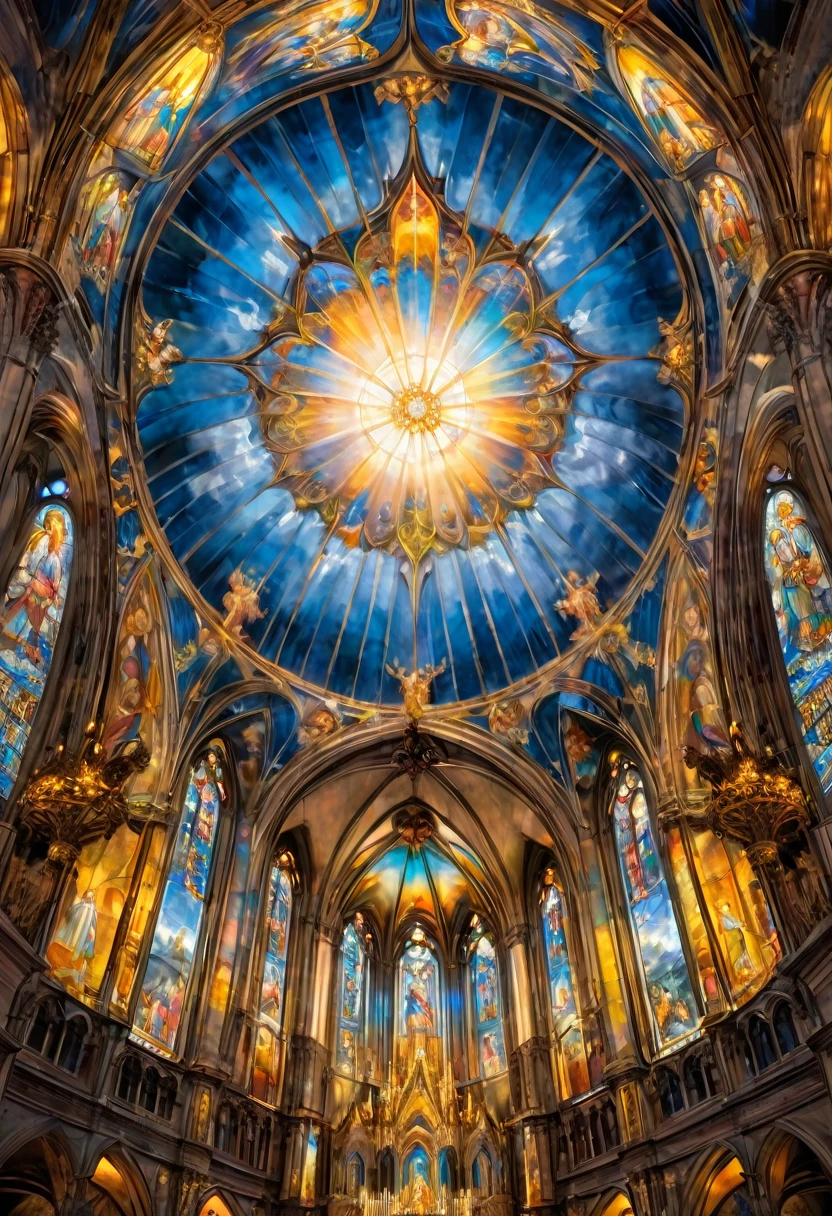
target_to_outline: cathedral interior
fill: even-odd
[[[0,1216],[830,1216],[832,1212],[832,1],[798,0],[0,0]]]

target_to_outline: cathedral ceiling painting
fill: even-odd
[[[831,71],[786,0],[284,0],[26,0],[25,21],[10,23],[0,73],[0,404],[19,402],[0,450],[0,569],[0,807],[10,810],[0,905],[44,961],[15,1010],[24,1068],[38,1055],[107,1100],[169,1164],[168,1135],[256,1180],[233,1210],[197,1168],[152,1164],[158,1213],[250,1215],[281,1171],[279,1207],[381,1216],[504,1216],[513,1210],[582,1213],[747,1213],[791,1155],[815,1186],[814,1162],[780,1138],[758,1168],[734,1155],[736,1093],[799,1050],[804,1099],[821,1036],[800,970],[828,901],[806,827],[831,851],[819,810],[832,783],[832,496],[818,470],[829,457],[827,352],[812,242],[828,275],[832,152]],[[627,1174],[619,1163],[650,1135],[660,1156],[674,1140],[664,1123],[734,1102],[724,1143]],[[132,1172],[113,1142],[76,1193],[102,1211]],[[605,1193],[587,1197],[590,1158],[605,1157]],[[781,56],[798,45],[810,65],[799,84]],[[105,1060],[92,1077],[89,1026]],[[580,1197],[554,1186],[578,1171]],[[155,1210],[143,1197],[118,1211]]]

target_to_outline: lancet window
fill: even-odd
[[[653,832],[645,789],[638,769],[629,760],[614,761],[612,772],[615,785],[612,808],[614,834],[627,907],[658,1045],[662,1048],[692,1032],[696,1028],[697,1012],[680,935]]]
[[[0,774],[0,797],[8,798],[14,785],[49,671],[64,611],[73,555],[73,520],[65,505],[51,498],[38,510],[7,588],[0,613]]]
[[[264,1101],[273,1100],[277,1077],[280,1048],[280,1038],[284,1019],[286,962],[288,949],[293,896],[293,860],[289,853],[283,852],[274,861],[270,869],[266,902],[265,925],[266,941],[258,1013],[259,1020],[252,1078],[252,1094]]]
[[[399,962],[400,1004],[400,1033],[409,1039],[418,1035],[435,1036],[440,1035],[439,979],[437,963],[423,930],[417,927],[408,941]]]
[[[229,801],[219,751],[212,747],[198,759],[191,771],[173,854],[136,1008],[133,1036],[168,1054],[174,1051],[186,994],[203,925],[206,900],[210,887],[220,818]]]
[[[548,867],[543,876],[541,895],[542,926],[548,988],[548,1002],[554,1031],[558,1041],[561,1087],[567,1095],[576,1096],[590,1088],[585,1047],[575,998],[571,964],[566,937],[563,893],[556,880],[554,870]]]
[[[824,790],[832,789],[832,574],[805,501],[779,466],[773,466],[767,475],[770,485],[766,495],[764,514],[764,545],[765,565],[778,632],[792,698],[798,713],[804,740]]]
[[[366,928],[362,914],[358,913],[346,927],[342,939],[338,1029],[336,1049],[336,1066],[338,1070],[351,1076],[355,1076],[358,1057],[363,1038],[362,1029],[365,1002],[364,993],[367,977],[365,940]]]
[[[505,1050],[502,1023],[500,990],[497,958],[492,936],[488,933],[479,917],[475,916],[468,946],[473,998],[472,1004],[480,1075],[487,1078],[498,1074],[506,1068]]]

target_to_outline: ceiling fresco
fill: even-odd
[[[169,380],[143,398],[136,419],[147,493],[173,555],[201,598],[265,660],[310,687],[360,702],[391,704],[400,700],[396,669],[434,664],[436,701],[455,702],[491,695],[548,667],[570,650],[580,589],[591,585],[596,607],[605,612],[626,592],[648,554],[674,488],[685,423],[684,398],[659,375],[660,321],[683,314],[687,306],[677,258],[642,192],[614,160],[565,123],[482,87],[451,83],[419,108],[415,126],[404,107],[363,85],[311,99],[257,125],[214,158],[189,186],[163,229],[143,276],[141,305],[153,324],[164,320]]]

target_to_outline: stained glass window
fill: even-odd
[[[493,942],[479,921],[475,927],[469,948],[471,975],[474,992],[473,1002],[480,1071],[484,1077],[494,1076],[506,1068],[505,1052],[501,1016],[501,1005],[496,954]]]
[[[316,1196],[316,1184],[318,1141],[319,1133],[316,1125],[310,1126],[304,1159],[301,1189],[301,1200],[304,1205],[314,1205]]]
[[[583,1036],[578,1019],[565,930],[562,892],[555,880],[554,871],[550,869],[544,874],[542,898],[542,922],[550,1007],[553,1025],[560,1044],[562,1085],[571,1097],[584,1092],[589,1088],[589,1077]]]
[[[132,155],[143,168],[155,173],[183,129],[198,98],[207,92],[219,66],[223,43],[222,28],[218,23],[205,23],[180,43],[173,51],[136,90],[123,111],[114,121],[106,137],[107,143]]]
[[[0,612],[0,795],[8,799],[14,784],[49,670],[64,610],[73,554],[73,526],[71,516],[64,506],[53,501],[43,506],[37,514],[18,565],[10,580]]]
[[[400,979],[400,1032],[409,1037],[419,1034],[434,1036],[439,1034],[440,1028],[438,1001],[438,973],[435,959],[422,931],[417,929],[407,945],[399,963]]]
[[[266,943],[258,1013],[260,1024],[258,1028],[252,1079],[252,1092],[255,1097],[268,1102],[276,1079],[278,1046],[283,1017],[283,1006],[285,990],[285,973],[292,903],[292,886],[288,854],[276,859],[270,871],[266,905]]]
[[[613,766],[616,789],[612,809],[615,837],[625,894],[647,991],[648,999],[659,1043],[663,1047],[694,1030],[696,1023],[696,1008],[679,932],[651,825],[647,800],[640,774],[632,764],[623,760]]]
[[[542,909],[543,931],[549,989],[549,999],[553,1022],[558,1029],[564,1028],[575,1018],[576,1010],[571,973],[571,968],[565,934],[562,895],[551,874],[547,874],[547,881],[544,886]]]
[[[832,788],[832,578],[827,560],[816,539],[804,501],[792,487],[785,488],[782,483],[769,491],[765,508],[765,564],[778,631],[792,697],[800,718],[805,742],[824,789]]]
[[[336,1056],[336,1068],[351,1075],[355,1075],[358,1045],[360,1037],[360,1021],[362,1013],[362,993],[365,964],[365,953],[362,938],[364,926],[360,913],[352,923],[348,924],[344,932],[342,947],[342,962],[339,1001],[339,1020]]]
[[[228,802],[219,755],[211,749],[192,768],[172,860],[138,1001],[133,1030],[133,1036],[164,1052],[173,1052],[202,922],[221,810]]]

